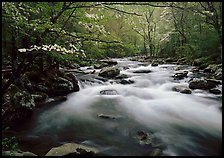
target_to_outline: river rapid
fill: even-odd
[[[118,61],[118,65],[121,74],[125,74],[135,83],[123,85],[112,80],[105,82],[95,79],[95,82],[86,82],[79,80],[80,91],[69,94],[67,101],[36,112],[30,126],[26,131],[26,137],[47,137],[42,141],[54,140],[56,145],[72,142],[86,144],[98,148],[103,155],[118,156],[116,155],[127,156],[141,156],[146,155],[155,148],[160,148],[163,156],[190,155],[222,155],[222,112],[219,108],[222,106],[221,95],[215,95],[203,90],[193,90],[191,94],[184,94],[171,90],[175,85],[184,85],[188,86],[188,82],[193,74],[189,71],[192,67],[186,65],[184,70],[189,70],[188,77],[181,80],[175,80],[171,77],[174,73],[177,65],[166,64],[153,67],[150,65],[144,65],[140,62],[123,59],[112,59]],[[137,136],[138,131],[143,131],[148,134],[148,138],[150,142],[145,144],[140,142]],[[116,94],[111,94],[103,95],[99,93],[104,90],[111,90],[116,92]],[[152,73],[132,73],[137,70],[152,70]],[[106,115],[113,116],[113,119],[107,119],[99,117],[99,115]],[[96,73],[100,71],[100,69],[96,69]],[[41,154],[41,148],[37,151]],[[86,70],[86,66],[81,69]],[[221,89],[221,85],[217,88]]]

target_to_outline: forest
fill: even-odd
[[[222,123],[220,126],[222,111],[222,2],[2,2],[2,147],[3,155],[29,156],[96,155],[107,155],[111,156],[122,155],[161,156],[172,155],[222,155]],[[169,145],[174,135],[186,138],[186,142],[177,142],[177,148]],[[181,100],[185,100],[190,107],[183,106],[179,111]],[[159,133],[163,127],[167,134]],[[92,135],[86,129],[93,128]],[[214,117],[210,120],[205,119],[209,115]],[[161,105],[160,109],[153,106],[155,104]],[[168,99],[166,107],[162,106],[167,102],[163,99]],[[158,119],[155,113],[163,117]],[[119,145],[119,140],[126,143]],[[87,140],[92,143],[84,144]],[[185,109],[186,113],[180,116]],[[58,155],[56,150],[60,151]]]

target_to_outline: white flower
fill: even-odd
[[[24,48],[21,49],[18,49],[19,52],[26,52],[28,50]]]

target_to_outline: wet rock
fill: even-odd
[[[192,92],[188,87],[181,85],[176,85],[178,86],[174,86],[172,89],[172,90],[182,93],[187,94],[191,94]]]
[[[187,77],[188,71],[180,71],[176,73],[171,77],[174,77],[175,80],[179,80],[184,78]]]
[[[9,94],[12,105],[16,106],[17,107],[24,107],[32,110],[35,106],[34,98],[31,95],[31,94],[26,91],[20,89],[16,86],[15,85],[11,85],[9,89]]]
[[[34,98],[35,103],[38,102],[45,102],[46,98],[48,97],[47,94],[39,92],[37,92],[33,94],[30,95]]]
[[[105,119],[116,119],[116,117],[111,115],[103,114],[98,114],[98,117]]]
[[[124,65],[123,70],[131,69],[129,67],[125,66]]]
[[[151,66],[158,66],[158,62],[153,60],[151,64]]]
[[[12,151],[2,151],[2,156],[39,156],[31,152],[26,152]]]
[[[106,67],[100,70],[102,71],[99,72],[99,76],[101,76],[107,78],[111,78],[115,77],[119,75],[120,71],[118,68],[114,67]]]
[[[128,75],[124,74],[120,74],[115,78],[118,79],[123,79],[128,78]]]
[[[74,155],[72,154],[77,155],[86,155],[88,153],[91,155],[93,155],[99,152],[96,148],[90,147],[85,145],[73,143],[67,143],[61,146],[52,148],[45,156],[59,156]]]
[[[152,139],[151,139],[149,134],[144,131],[137,131],[137,138],[139,142],[139,144],[148,145],[152,143]]]
[[[208,90],[216,87],[216,84],[212,82],[207,82],[206,80],[200,79],[202,80],[198,79],[193,79],[189,84],[189,88],[192,89],[197,89]]]
[[[210,89],[209,92],[215,94],[221,94],[221,91],[218,89],[217,89],[213,88],[215,89]]]
[[[146,63],[140,63],[137,65],[142,66],[148,66],[148,64]]]
[[[128,80],[124,79],[120,81],[120,83],[125,85],[128,84],[133,84],[135,82],[132,80]]]
[[[99,92],[101,93],[99,94],[104,95],[117,95],[119,93],[115,90],[103,90]]]
[[[54,95],[58,96],[70,94],[68,93],[73,92],[79,91],[79,88],[78,83],[75,82],[74,85],[72,82],[65,78],[61,77],[56,77],[53,79],[53,83],[51,82],[48,83],[48,87],[51,87],[51,91],[53,94]]]
[[[199,68],[197,67],[193,67],[191,70],[191,72],[195,73],[199,72]]]
[[[107,63],[102,63],[100,64],[96,64],[92,65],[94,66],[94,69],[100,69],[104,67],[109,66]]]
[[[151,73],[153,71],[149,70],[135,70],[137,71],[133,71],[133,73]]]
[[[209,64],[205,62],[208,60],[204,57],[200,57],[202,58],[198,58],[194,60],[193,65],[196,66],[197,66],[201,69],[203,69],[207,67],[208,65]]]
[[[65,96],[56,96],[58,97],[50,98],[45,102],[47,103],[58,102],[62,102],[67,100],[67,97]]]
[[[216,79],[221,80],[222,80],[222,68],[218,68],[215,72],[214,75]]]
[[[213,84],[218,85],[222,83],[221,80],[211,79],[204,79],[209,83],[215,83]]]

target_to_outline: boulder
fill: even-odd
[[[119,75],[120,71],[118,68],[114,67],[105,67],[102,69],[101,70],[99,73],[99,77],[100,76],[107,78],[111,78],[115,77]]]
[[[208,90],[216,87],[216,84],[212,82],[207,82],[206,80],[200,79],[193,79],[189,84],[189,88],[192,89],[197,89]]]
[[[128,75],[124,74],[118,74],[120,75],[116,76],[116,79],[123,79],[128,78]]]
[[[221,94],[221,91],[218,89],[214,89],[216,88],[212,89],[209,89],[209,92],[215,94]]]
[[[102,63],[100,64],[96,64],[92,65],[94,66],[94,69],[101,69],[101,68],[109,66],[110,65],[106,63]]]
[[[2,156],[39,156],[35,154],[31,152],[26,151],[28,152],[13,151],[2,151]]]
[[[15,85],[11,85],[9,89],[9,94],[12,105],[16,106],[17,107],[24,107],[32,110],[35,106],[34,98],[33,98],[31,94],[26,91],[20,89],[16,86]]]
[[[222,68],[218,68],[215,72],[214,74],[216,79],[221,80],[222,80]]]
[[[73,85],[73,90],[71,91],[75,92],[80,90],[79,89],[78,81],[74,73],[66,73],[66,75],[65,75],[69,81],[71,81]]]
[[[79,91],[79,88],[76,78],[74,80],[70,78],[70,80],[69,80],[66,78],[60,77],[56,77],[56,75],[54,79],[51,79],[50,83],[49,81],[48,83],[48,87],[51,87],[51,94],[58,96],[65,95],[67,95],[69,93]]]
[[[137,71],[133,71],[133,73],[151,73],[153,71],[151,70],[135,70]]]
[[[45,156],[58,156],[79,155],[93,155],[99,152],[96,148],[90,147],[85,145],[73,143],[68,143],[61,145],[62,146],[52,148]]]
[[[206,81],[210,83],[215,83],[213,84],[218,85],[222,83],[221,80],[211,79],[205,79]]]
[[[188,71],[178,71],[180,72],[176,72],[172,77],[174,77],[175,80],[179,80],[184,78],[187,77]]]
[[[172,89],[172,90],[182,93],[187,94],[191,94],[192,92],[188,87],[181,85],[176,85],[178,86],[174,86]]]
[[[99,61],[107,64],[110,66],[119,64],[118,63],[117,61],[109,60],[105,59],[107,60],[101,60]]]

